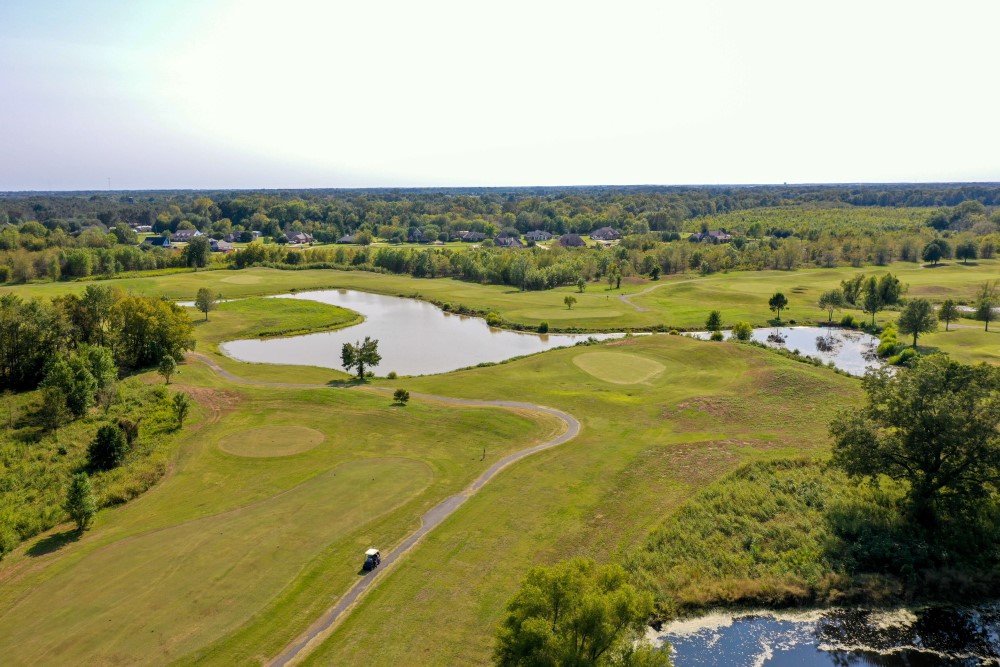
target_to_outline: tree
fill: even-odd
[[[778,321],[780,321],[781,310],[787,308],[788,304],[788,300],[783,293],[777,291],[769,300],[768,304],[771,311],[776,312]]]
[[[587,285],[586,280],[582,277],[577,279],[576,285],[579,293],[583,293],[585,290]]]
[[[191,238],[185,249],[185,259],[187,266],[197,268],[207,266],[211,260],[211,248],[209,239],[205,236],[196,236]]]
[[[877,313],[884,309],[884,302],[880,291],[878,287],[878,280],[873,276],[866,281],[863,293],[862,302],[862,308],[863,312],[872,314],[872,324],[875,325],[875,317]]]
[[[955,258],[962,260],[964,264],[968,264],[968,259],[977,259],[978,253],[978,246],[975,240],[967,239],[955,245]]]
[[[195,305],[197,309],[205,314],[205,321],[208,321],[208,313],[216,308],[221,295],[214,295],[210,289],[206,288],[200,288],[197,293],[195,301]]]
[[[169,385],[170,379],[177,371],[177,364],[173,357],[169,355],[165,355],[158,366],[157,372],[165,379],[165,384]]]
[[[97,511],[97,507],[89,478],[86,473],[81,472],[74,475],[69,486],[66,499],[63,507],[70,517],[76,524],[79,531],[85,530],[90,524]]]
[[[94,404],[98,385],[97,381],[91,373],[86,360],[77,354],[57,360],[52,363],[41,384],[45,387],[58,387],[64,395],[66,404],[73,416],[78,418],[83,417]]]
[[[936,266],[939,261],[943,258],[947,258],[951,256],[951,247],[943,238],[936,238],[925,245],[922,254],[923,261],[932,262],[932,266]]]
[[[380,363],[381,357],[378,351],[378,340],[366,336],[363,342],[359,341],[354,344],[344,343],[342,349],[342,364],[347,371],[356,368],[360,380],[364,380],[366,367],[375,367]]]
[[[735,323],[732,330],[732,336],[738,340],[743,342],[748,341],[752,338],[753,329],[750,323],[745,321]]]
[[[657,265],[650,270],[650,277],[652,281],[658,281],[661,273],[661,268]]]
[[[884,369],[868,373],[862,381],[868,400],[864,409],[851,408],[841,412],[832,422],[830,430],[834,443],[833,463],[850,475],[875,480],[882,475],[905,482],[907,504],[911,518],[924,528],[933,529],[942,516],[962,514],[996,493],[1000,471],[1000,369],[983,364],[969,366],[953,361],[942,354],[919,358],[911,368],[899,370],[894,376]]]
[[[946,331],[949,331],[949,323],[952,321],[956,321],[959,319],[960,315],[958,308],[954,301],[950,299],[946,299],[942,304],[938,312],[938,319],[946,323]]]
[[[394,392],[393,399],[396,404],[403,405],[405,406],[408,401],[410,397],[409,391],[398,387]]]
[[[846,300],[841,289],[834,289],[822,293],[819,299],[818,304],[821,309],[827,310],[829,317],[828,321],[832,323],[833,311],[841,309],[846,305]]]
[[[88,458],[91,467],[102,470],[110,470],[122,464],[128,452],[127,440],[123,431],[116,424],[104,424],[99,428],[95,437],[88,449]]]
[[[981,285],[977,294],[976,318],[985,321],[985,330],[988,331],[989,324],[993,317],[998,300],[998,286],[1000,286],[1000,281],[996,280],[992,281],[987,281]]]
[[[931,303],[926,299],[919,298],[909,300],[902,312],[897,322],[898,329],[901,333],[913,336],[913,347],[916,347],[919,334],[932,332],[937,330],[938,322]]]
[[[721,330],[722,326],[722,319],[721,312],[717,310],[712,310],[706,320],[706,330],[713,332]]]
[[[41,422],[48,431],[57,431],[59,427],[69,420],[71,413],[67,406],[65,394],[61,388],[57,386],[44,386],[41,392],[42,398],[42,402],[39,414]]]
[[[897,304],[905,289],[900,280],[891,274],[888,273],[878,280],[877,286],[880,297],[884,306]]]
[[[573,306],[577,301],[576,297],[570,295],[566,295],[563,301],[567,308],[571,310]]]
[[[863,272],[855,275],[850,279],[841,282],[841,287],[844,297],[848,304],[855,305],[863,289],[865,278]]]
[[[646,623],[653,611],[652,597],[635,589],[627,580],[627,573],[618,565],[597,566],[593,561],[579,558],[547,566],[531,568],[518,591],[506,606],[506,617],[499,628],[493,663],[499,667],[538,667],[669,666],[668,654],[642,641]]]
[[[191,402],[187,394],[180,392],[173,396],[171,404],[177,424],[178,428],[181,428],[190,410]]]

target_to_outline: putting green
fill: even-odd
[[[324,434],[314,429],[301,426],[266,426],[236,432],[220,440],[219,447],[225,452],[239,456],[252,457],[281,457],[308,451],[316,447],[327,438]]]
[[[626,353],[601,351],[582,353],[573,358],[573,363],[579,368],[598,379],[615,384],[636,384],[653,379],[665,370],[665,366],[654,360],[648,358]]]
[[[60,571],[37,586],[0,617],[0,646],[4,647],[4,664],[161,664],[170,662],[237,628],[289,584],[318,553],[346,544],[352,557],[339,565],[352,573],[360,567],[362,550],[369,545],[364,528],[424,490],[435,476],[428,464],[399,457],[348,462],[330,469],[282,494],[241,508],[113,543],[84,556],[77,567]]]

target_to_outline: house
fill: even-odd
[[[586,242],[579,235],[570,233],[560,236],[558,240],[560,244],[565,247],[586,247]]]
[[[234,248],[232,244],[223,240],[210,239],[210,247],[212,252],[222,252],[224,253],[233,251]]]
[[[171,248],[170,239],[162,236],[151,236],[144,240],[142,245],[147,245],[153,247],[160,247],[166,249]]]
[[[495,247],[516,248],[524,247],[524,245],[519,238],[502,233],[494,238],[494,243]]]
[[[425,240],[422,232],[417,228],[410,228],[408,235],[408,241],[411,243],[423,243]]]
[[[465,242],[476,243],[484,241],[487,237],[484,233],[472,231],[462,231],[458,233],[460,241]]]
[[[315,242],[315,238],[310,234],[302,232],[296,232],[286,231],[284,235],[289,244],[310,244]]]
[[[152,232],[152,225],[136,225],[131,228],[137,233],[148,233]]]
[[[691,234],[688,238],[689,241],[694,242],[707,242],[716,244],[723,243],[727,243],[732,240],[732,236],[720,230],[716,230],[714,231],[708,231],[704,233],[697,233]]]
[[[185,242],[190,242],[191,239],[203,235],[200,231],[192,229],[185,229],[183,230],[178,230],[170,236],[170,240],[172,243]]]
[[[551,240],[552,234],[546,231],[542,230],[534,230],[526,233],[524,237],[530,241],[538,242]]]
[[[603,227],[592,232],[589,237],[593,240],[602,241],[612,241],[621,239],[621,232],[610,227]]]
[[[351,244],[355,242],[355,238],[354,235],[347,234],[336,240],[336,244]]]

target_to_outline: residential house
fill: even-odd
[[[622,236],[621,232],[610,227],[603,227],[592,232],[589,237],[593,240],[602,241],[612,241],[621,239]]]
[[[519,238],[502,233],[494,238],[494,244],[496,247],[515,248],[519,248],[524,247],[524,245]]]
[[[565,247],[586,247],[586,242],[579,235],[570,233],[560,236],[558,240],[560,244]]]
[[[183,230],[178,230],[171,235],[170,240],[173,243],[183,242],[182,243],[190,242],[193,238],[204,235],[200,231],[192,229],[185,229]]]
[[[315,238],[310,234],[302,232],[296,232],[286,231],[284,235],[289,244],[310,244],[315,242]]]
[[[689,241],[694,242],[706,242],[716,244],[731,242],[732,236],[725,232],[720,230],[711,230],[704,233],[697,233],[691,234],[688,238]]]
[[[464,242],[477,243],[484,241],[487,237],[484,233],[472,231],[460,231],[458,234],[460,240]]]
[[[147,245],[153,247],[160,247],[166,249],[172,248],[169,238],[161,236],[151,236],[144,240],[142,245]]]
[[[546,231],[542,230],[534,230],[526,233],[525,237],[527,240],[536,242],[547,241],[552,238],[552,234]]]
[[[212,252],[220,252],[225,253],[230,252],[234,250],[234,246],[230,243],[226,241],[222,240],[210,239],[210,247]]]
[[[355,236],[349,234],[344,236],[343,236],[336,241],[337,244],[353,244],[355,241]]]

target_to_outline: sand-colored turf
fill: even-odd
[[[307,451],[318,446],[324,441],[326,436],[321,432],[311,428],[300,426],[265,426],[237,432],[219,440],[219,447],[225,452],[239,456],[254,457],[274,457],[287,456]]]
[[[665,370],[665,366],[657,361],[648,358],[626,353],[601,351],[576,355],[573,359],[574,364],[597,379],[616,384],[635,384],[645,382],[657,376]]]

